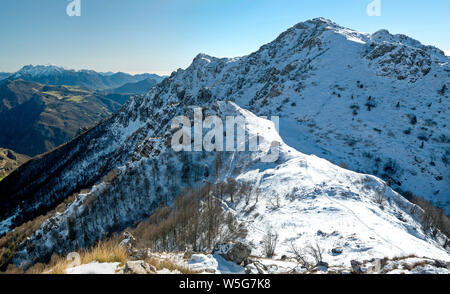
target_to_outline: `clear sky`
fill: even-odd
[[[14,72],[26,64],[53,64],[76,69],[91,69],[99,71],[150,72],[168,74],[175,69],[187,67],[195,56],[200,52],[220,57],[232,57],[246,55],[256,50],[262,45],[273,40],[283,31],[297,23],[315,17],[326,17],[341,25],[365,32],[373,32],[384,27],[393,33],[404,33],[428,45],[434,45],[444,50],[450,50],[450,0],[381,0],[381,16],[367,16],[366,7],[373,0],[81,0],[81,16],[69,17],[65,12],[70,0],[0,0],[0,71]]]

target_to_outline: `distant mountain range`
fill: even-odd
[[[2,126],[11,125],[11,128],[1,128],[0,133],[0,147],[8,148],[18,152],[32,156],[48,151],[61,144],[73,138],[79,131],[92,125],[111,114],[129,99],[132,95],[143,94],[164,78],[155,74],[142,74],[132,75],[124,73],[100,73],[90,70],[75,71],[56,66],[36,65],[38,66],[27,65],[15,73],[0,73],[0,122]]]
[[[92,90],[104,90],[117,88],[129,83],[135,83],[150,78],[159,83],[164,78],[155,74],[143,74],[131,75],[123,72],[113,73],[101,73],[91,70],[73,70],[51,65],[27,65],[14,74],[0,74],[0,77],[7,78],[10,80],[15,80],[20,79],[51,85],[59,85],[80,86]]]
[[[0,126],[0,146],[4,147],[29,156],[33,156],[50,150],[74,137],[82,130],[92,126],[118,109],[130,97],[123,95],[106,95],[80,87],[70,86],[51,86],[18,79],[20,80],[6,80],[0,81]]]
[[[133,83],[128,83],[122,86],[112,90],[113,93],[122,94],[144,94],[148,92],[154,85],[158,84],[160,80],[158,79],[152,78],[149,78]]]
[[[7,78],[12,75],[12,73],[0,72],[0,80],[6,79]]]

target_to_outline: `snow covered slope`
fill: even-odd
[[[218,59],[202,54],[196,57],[189,68],[178,71],[150,90],[147,95],[134,98],[110,118],[55,151],[30,161],[0,183],[3,205],[0,209],[1,225],[4,232],[34,216],[47,212],[69,196],[86,188],[76,196],[73,203],[44,222],[40,229],[18,247],[13,262],[23,265],[35,260],[46,260],[54,251],[61,254],[91,245],[96,241],[148,217],[161,202],[170,203],[183,187],[233,178],[251,184],[253,190],[249,199],[232,202],[226,199],[223,206],[247,226],[249,233],[246,239],[259,255],[262,251],[261,238],[268,228],[280,234],[279,255],[286,253],[291,245],[303,247],[312,241],[327,249],[341,248],[339,255],[329,254],[326,261],[332,264],[348,264],[349,260],[411,254],[450,261],[450,256],[442,247],[443,237],[431,238],[421,227],[422,210],[414,206],[376,177],[343,169],[320,157],[347,164],[349,168],[392,178],[397,185],[428,197],[443,205],[448,199],[448,162],[444,159],[448,150],[448,130],[444,127],[448,114],[448,93],[443,84],[448,83],[449,60],[437,48],[425,47],[405,36],[392,36],[383,31],[371,35],[354,32],[321,18],[298,24],[252,55],[234,59]],[[248,139],[259,135],[262,148],[256,152],[174,152],[170,147],[172,137],[171,120],[179,114],[192,118],[195,106],[203,108],[204,115],[244,117],[248,123]],[[280,135],[273,123],[256,115],[280,115]],[[279,151],[279,159],[272,163],[260,162],[270,152]],[[416,136],[423,131],[429,134],[422,147]],[[218,156],[222,156],[223,167],[214,168]],[[404,128],[411,128],[408,135],[402,132]]]
[[[404,256],[412,255],[450,261],[450,254],[441,246],[444,240],[442,236],[431,238],[422,228],[420,222],[422,211],[389,188],[385,183],[373,176],[358,174],[336,166],[313,155],[305,155],[284,144],[277,132],[273,123],[257,116],[231,102],[218,102],[205,109],[205,115],[216,115],[224,119],[227,115],[244,117],[247,123],[248,139],[259,135],[261,149],[256,152],[228,152],[222,155],[223,164],[214,173],[214,162],[218,156],[215,152],[194,154],[174,152],[163,138],[155,138],[150,135],[139,147],[142,152],[134,154],[134,159],[118,167],[116,177],[109,177],[86,194],[80,194],[76,199],[62,214],[58,213],[44,223],[36,233],[24,243],[14,260],[18,264],[25,265],[35,258],[43,258],[55,252],[63,254],[80,247],[84,247],[105,236],[111,231],[122,229],[136,221],[143,219],[163,200],[170,204],[184,183],[204,181],[221,181],[231,177],[254,188],[247,198],[239,194],[234,202],[226,198],[223,203],[225,210],[233,213],[248,230],[248,234],[244,241],[250,244],[256,255],[263,256],[262,237],[270,230],[279,234],[280,244],[276,253],[280,256],[290,252],[292,244],[304,248],[315,241],[327,252],[341,247],[341,254],[328,254],[326,261],[333,265],[348,265],[350,260]],[[278,161],[271,163],[263,163],[260,158],[276,151],[279,155]],[[197,170],[207,165],[210,171],[207,176]],[[183,176],[187,165],[191,168],[188,179]],[[149,148],[153,148],[148,152],[143,152]],[[273,142],[280,143],[274,147]]]
[[[450,145],[449,111],[450,107],[450,59],[439,49],[421,44],[417,41],[403,35],[391,35],[384,29],[373,34],[361,33],[342,27],[328,20],[320,18],[301,23],[283,33],[273,42],[263,46],[257,52],[241,58],[219,59],[203,54],[198,55],[191,66],[184,71],[180,70],[170,78],[172,88],[170,97],[179,96],[186,100],[200,95],[214,99],[229,99],[259,115],[280,115],[280,135],[291,146],[304,153],[317,155],[338,164],[343,164],[352,170],[376,175],[385,179],[392,179],[395,187],[430,199],[450,213],[450,175],[449,171]]]

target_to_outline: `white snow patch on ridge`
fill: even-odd
[[[120,263],[119,262],[109,263],[105,263],[93,262],[91,263],[85,264],[78,266],[66,269],[65,272],[67,274],[115,274],[117,273],[117,269]]]

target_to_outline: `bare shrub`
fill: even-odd
[[[380,188],[375,191],[374,201],[382,207],[386,199],[384,194],[385,192],[385,188],[381,189]]]
[[[309,261],[307,260],[306,255],[302,250],[295,245],[293,241],[291,241],[290,244],[290,249],[291,251],[294,255],[297,260],[297,261],[301,262],[301,263],[306,269],[310,269],[311,267],[311,265]]]
[[[306,247],[306,252],[310,254],[313,257],[316,264],[317,265],[323,263],[323,254],[324,250],[320,247],[318,243],[315,243],[315,245],[311,245],[311,244]]]
[[[344,162],[342,162],[339,164],[339,168],[340,167],[344,169],[348,169],[348,165]]]
[[[324,249],[320,247],[318,243],[316,241],[315,245],[309,244],[303,249],[301,249],[296,246],[295,245],[293,241],[291,241],[290,244],[290,248],[291,252],[295,255],[295,257],[305,268],[310,269],[323,263],[323,257]]]
[[[272,258],[275,254],[276,247],[278,242],[278,233],[273,233],[272,230],[268,230],[266,234],[263,239],[264,248],[264,252],[267,257]]]
[[[273,210],[277,209],[281,207],[281,199],[280,194],[276,191],[272,191],[272,195],[273,195],[270,199],[269,197],[269,202]]]

